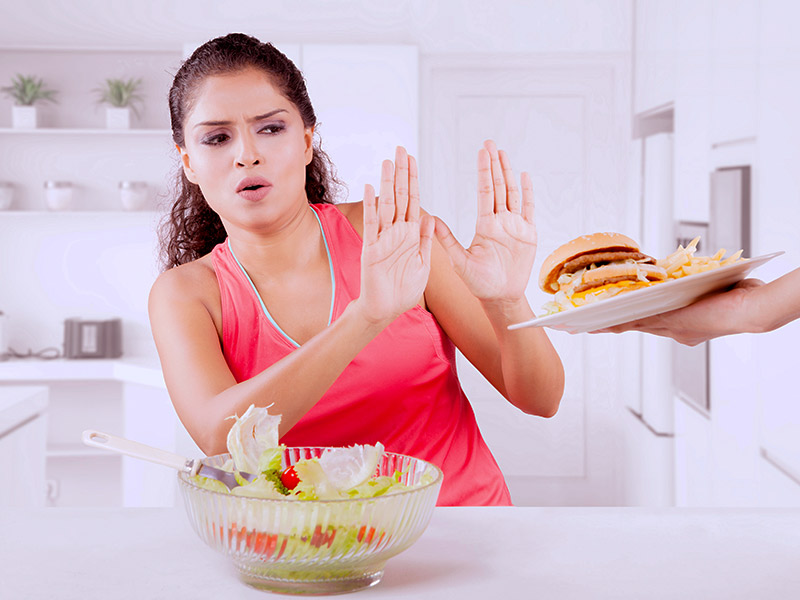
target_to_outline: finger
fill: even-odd
[[[394,217],[395,221],[402,221],[406,220],[406,214],[409,202],[409,158],[405,148],[399,145],[396,149],[395,158],[394,188],[395,204],[395,213]]]
[[[507,190],[507,209],[512,212],[521,213],[521,206],[520,191],[516,184],[516,180],[506,151],[499,151],[499,158]]]
[[[488,151],[482,148],[478,153],[478,217],[492,215],[494,212],[494,198],[490,158]]]
[[[391,225],[394,218],[395,210],[394,181],[394,168],[391,160],[383,160],[382,167],[378,212],[378,220],[379,230],[383,230]]]
[[[435,225],[435,221],[433,217],[427,214],[422,216],[420,224],[420,248],[419,250],[423,263],[426,267],[430,265],[430,259]]]
[[[508,211],[507,202],[507,195],[506,184],[501,165],[496,145],[492,140],[487,140],[484,145],[488,152],[489,152],[494,196],[494,211],[498,213]]]
[[[363,201],[363,238],[364,242],[372,242],[377,239],[378,229],[378,216],[377,211],[378,203],[378,199],[375,195],[374,189],[370,184],[366,184],[365,187]]]
[[[753,278],[744,279],[739,281],[734,287],[737,288],[745,288],[745,289],[761,287],[761,286],[765,285],[765,282],[759,279]]]
[[[420,217],[420,203],[419,186],[418,169],[416,160],[413,156],[409,156],[409,202],[406,220],[411,221],[419,221]]]
[[[526,222],[535,223],[535,206],[532,180],[528,172],[523,172],[521,175],[522,197],[522,206],[521,213]]]
[[[466,251],[454,236],[448,226],[439,218],[435,216],[435,227],[434,231],[437,238],[445,250],[457,274],[461,275],[464,271],[464,266],[466,259]]]

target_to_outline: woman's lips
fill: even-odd
[[[257,201],[266,196],[272,186],[266,179],[259,177],[248,177],[239,182],[237,186],[237,194],[249,201]]]
[[[272,186],[266,185],[253,188],[246,188],[239,191],[238,194],[246,200],[254,202],[263,199],[269,192]]]

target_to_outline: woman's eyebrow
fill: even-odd
[[[283,112],[289,112],[285,109],[275,109],[275,110],[253,117],[247,120],[250,122],[255,122],[272,117],[276,114]],[[231,121],[212,121],[204,121],[196,124],[194,127],[209,126],[221,126],[230,125]]]

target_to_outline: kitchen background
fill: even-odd
[[[475,155],[483,139],[491,137],[508,150],[517,171],[528,170],[534,178],[540,247],[534,275],[551,249],[579,234],[597,230],[620,230],[641,241],[646,252],[663,257],[682,239],[701,232],[709,254],[723,241],[756,256],[779,250],[787,252],[755,273],[770,281],[800,264],[800,39],[795,32],[800,6],[788,0],[670,0],[454,1],[158,2],[151,0],[125,2],[30,0],[4,9],[0,25],[0,84],[6,86],[16,73],[37,75],[58,92],[58,104],[39,104],[37,129],[12,128],[12,101],[0,96],[0,183],[9,205],[0,215],[0,349],[38,356],[0,360],[0,504],[155,506],[175,503],[174,474],[169,469],[83,447],[81,430],[96,428],[193,456],[200,453],[177,420],[163,385],[145,311],[148,291],[158,271],[155,233],[176,164],[164,98],[179,61],[198,44],[229,31],[243,31],[273,42],[303,68],[318,113],[322,139],[356,201],[365,182],[376,183],[380,164],[401,143],[419,157],[424,207],[446,219],[463,243],[470,240],[475,217]],[[462,360],[459,370],[485,436],[507,476],[514,500],[519,505],[764,506],[800,504],[800,398],[796,381],[799,322],[769,334],[723,338],[693,349],[639,334],[575,336],[548,331],[565,363],[568,382],[560,412],[550,420],[528,417],[512,408]],[[128,129],[111,129],[93,91],[109,77],[141,78],[144,104]],[[65,319],[89,320],[82,349],[90,354],[103,346],[105,320],[121,319],[122,355],[118,358],[45,359],[64,350]],[[146,183],[142,204],[122,204],[121,181]],[[533,277],[527,294],[535,310],[547,301]],[[44,189],[44,181],[72,182],[71,188]]]

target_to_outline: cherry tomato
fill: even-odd
[[[281,475],[281,481],[286,488],[290,490],[294,489],[300,481],[299,477],[295,470],[293,466],[290,466],[285,469]]]

